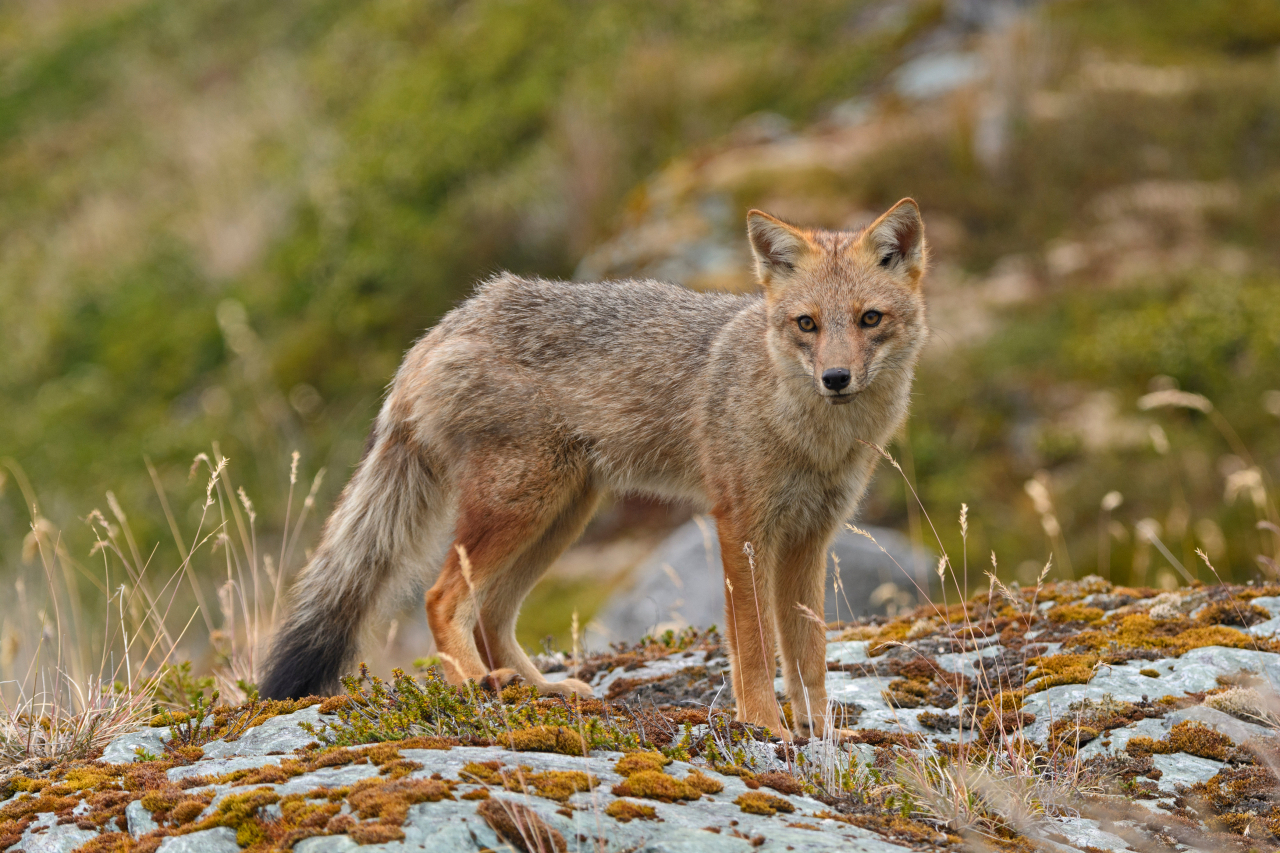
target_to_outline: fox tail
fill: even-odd
[[[383,416],[372,431],[362,460],[325,525],[318,550],[295,583],[285,618],[275,632],[259,690],[264,698],[281,699],[336,692],[341,673],[353,664],[365,633],[395,598],[424,583],[420,574],[432,564],[429,553],[443,501],[439,481],[429,466],[426,454],[406,427],[388,424]]]

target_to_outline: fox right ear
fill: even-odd
[[[747,213],[748,234],[756,264],[757,275],[762,285],[767,287],[775,278],[784,277],[792,272],[809,249],[809,242],[800,230],[759,210],[753,209]]]

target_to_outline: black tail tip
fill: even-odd
[[[331,695],[339,690],[339,677],[353,650],[350,638],[339,631],[320,637],[307,633],[289,631],[287,626],[277,640],[259,687],[260,696],[267,699],[294,699],[315,695]]]

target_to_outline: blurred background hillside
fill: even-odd
[[[47,538],[82,564],[70,583],[90,601],[96,595],[88,514],[112,492],[146,560],[169,570],[182,559],[169,528],[191,537],[205,504],[205,476],[188,477],[193,457],[216,446],[254,502],[264,543],[283,529],[291,451],[301,451],[301,489],[326,467],[303,546],[343,485],[401,353],[481,277],[500,269],[557,277],[661,276],[698,288],[750,289],[742,215],[753,205],[805,224],[853,227],[907,194],[921,202],[936,264],[928,286],[935,335],[921,368],[909,432],[892,447],[955,561],[960,556],[959,504],[969,504],[967,555],[982,568],[996,552],[1004,579],[1033,580],[1052,551],[1057,577],[1091,573],[1150,587],[1211,578],[1196,549],[1234,580],[1277,576],[1274,483],[1280,464],[1280,6],[1272,0],[1066,0],[1044,4],[964,0],[655,0],[587,3],[570,0],[290,0],[11,0],[0,7],[0,576],[40,578],[31,528],[35,503]],[[521,637],[567,636],[571,608],[588,617],[683,511],[633,502],[611,506],[528,607]],[[937,552],[938,544],[896,472],[884,465],[862,516]],[[192,562],[210,580],[230,570],[217,553]]]

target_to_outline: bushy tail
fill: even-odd
[[[369,448],[327,522],[316,554],[294,585],[286,617],[276,630],[260,691],[265,698],[281,699],[332,693],[338,689],[340,675],[353,664],[364,630],[397,590],[424,567],[441,501],[439,486],[423,452],[408,429],[379,423],[370,438]]]

